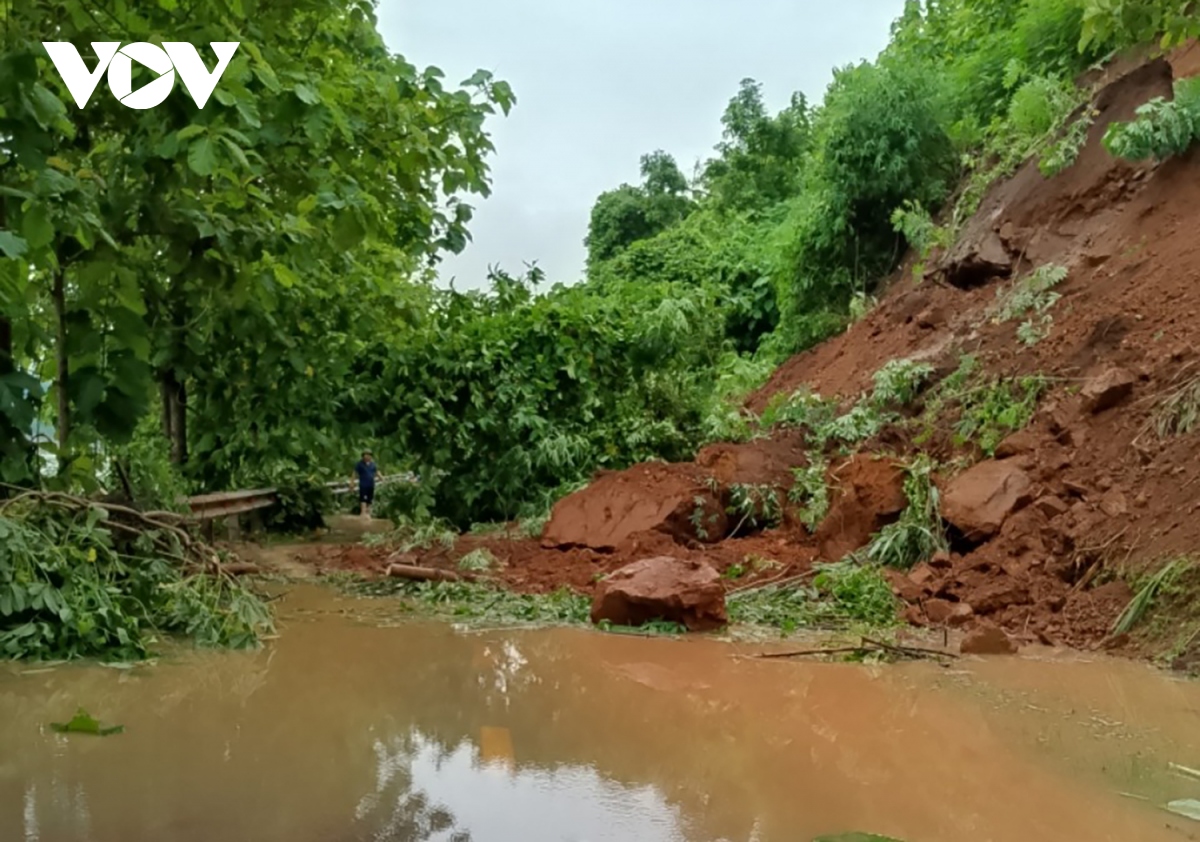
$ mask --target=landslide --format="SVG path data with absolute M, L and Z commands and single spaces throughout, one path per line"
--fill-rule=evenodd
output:
M 502 561 L 502 580 L 520 591 L 547 591 L 564 585 L 589 592 L 600 576 L 638 559 L 659 555 L 705 559 L 720 571 L 746 568 L 745 583 L 786 576 L 860 549 L 904 509 L 902 462 L 923 451 L 937 459 L 944 514 L 951 518 L 949 548 L 909 571 L 889 574 L 910 622 L 919 625 L 999 625 L 1020 642 L 1118 648 L 1126 642 L 1110 633 L 1133 593 L 1125 581 L 1133 572 L 1200 545 L 1200 462 L 1195 457 L 1199 432 L 1162 438 L 1153 430 L 1166 396 L 1200 373 L 1200 150 L 1158 164 L 1117 161 L 1100 142 L 1109 123 L 1132 119 L 1136 108 L 1155 96 L 1170 97 L 1174 78 L 1200 73 L 1200 50 L 1193 45 L 1167 58 L 1108 68 L 1091 103 L 1097 113 L 1077 162 L 1053 178 L 1045 178 L 1034 159 L 991 188 L 955 243 L 914 280 L 908 264 L 889 281 L 879 304 L 846 332 L 786 362 L 746 404 L 759 414 L 778 396 L 804 390 L 849 402 L 870 390 L 873 375 L 892 359 L 928 361 L 939 378 L 956 369 L 964 354 L 975 355 L 987 376 L 1041 375 L 1048 385 L 1028 426 L 1005 441 L 989 459 L 975 442 L 954 436 L 952 416 L 921 437 L 902 424 L 875 437 L 855 455 L 834 455 L 828 474 L 831 507 L 823 522 L 810 531 L 787 498 L 795 469 L 807 466 L 811 453 L 802 430 L 781 430 L 749 443 L 712 445 L 686 464 L 651 463 L 605 475 L 557 504 L 540 539 L 465 536 L 452 548 L 417 553 L 419 563 L 445 567 L 482 546 Z M 1014 324 L 993 319 L 997 296 L 1041 266 L 1064 267 L 1048 335 L 1032 345 L 1019 340 Z

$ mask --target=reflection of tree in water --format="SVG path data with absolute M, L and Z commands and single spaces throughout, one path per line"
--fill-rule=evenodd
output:
M 425 793 L 414 789 L 412 774 L 413 761 L 422 750 L 435 749 L 439 766 L 449 754 L 444 746 L 432 742 L 415 731 L 376 740 L 373 747 L 376 757 L 376 783 L 374 791 L 364 796 L 356 807 L 355 819 L 373 828 L 370 838 L 374 842 L 427 842 L 437 834 L 451 842 L 472 842 L 468 831 L 454 831 L 455 818 L 445 807 L 430 803 Z

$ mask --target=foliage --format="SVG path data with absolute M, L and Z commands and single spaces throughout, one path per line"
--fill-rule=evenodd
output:
M 236 581 L 204 574 L 185 575 L 180 550 L 173 555 L 161 552 L 164 540 L 169 545 L 173 536 L 131 531 L 98 505 L 76 510 L 15 500 L 0 509 L 0 656 L 46 660 L 92 657 L 129 661 L 145 658 L 158 634 L 176 634 L 190 638 L 199 645 L 242 648 L 255 645 L 262 634 L 272 629 L 266 606 Z
M 82 708 L 78 708 L 74 717 L 66 723 L 60 723 L 54 722 L 50 723 L 52 730 L 58 733 L 78 733 L 91 734 L 99 736 L 107 736 L 122 733 L 125 727 L 120 725 L 104 727 Z
M 907 359 L 896 359 L 888 362 L 873 375 L 874 389 L 872 395 L 873 402 L 879 407 L 896 406 L 904 407 L 910 405 L 916 398 L 922 387 L 933 374 L 933 366 L 927 363 L 921 363 Z
M 1104 146 L 1114 156 L 1136 161 L 1152 157 L 1159 161 L 1184 153 L 1200 140 L 1200 77 L 1176 80 L 1174 87 L 1174 97 L 1170 102 L 1159 96 L 1136 108 L 1136 119 L 1130 122 L 1113 122 L 1107 129 L 1103 139 Z
M 1142 584 L 1132 599 L 1115 622 L 1112 630 L 1114 635 L 1127 634 L 1140 622 L 1150 609 L 1159 593 L 1169 588 L 1176 579 L 1195 566 L 1194 560 L 1186 556 L 1171 560 Z
M 1045 151 L 1039 161 L 1039 169 L 1046 178 L 1052 178 L 1073 165 L 1081 152 L 1095 118 L 1100 113 L 1093 108 L 1089 108 L 1069 124 L 1063 131 L 1062 136 Z
M 1027 316 L 1017 330 L 1018 339 L 1025 345 L 1034 345 L 1048 334 L 1053 320 L 1049 311 L 1061 296 L 1053 288 L 1066 278 L 1068 272 L 1066 268 L 1052 264 L 1047 264 L 1037 268 L 1030 274 L 1016 281 L 1007 289 L 997 289 L 996 322 L 1006 322 Z
M 435 519 L 419 521 L 400 519 L 394 522 L 393 529 L 382 539 L 400 553 L 407 553 L 417 550 L 426 550 L 438 545 L 445 549 L 452 549 L 458 537 L 458 532 L 446 521 Z
M 42 411 L 54 411 L 59 485 L 87 489 L 96 479 L 92 452 L 126 444 L 158 393 L 175 465 L 197 464 L 201 480 L 232 477 L 245 481 L 262 472 L 261 455 L 246 461 L 246 450 L 318 464 L 337 446 L 326 431 L 331 397 L 349 389 L 361 328 L 386 329 L 418 311 L 427 294 L 420 278 L 441 252 L 462 250 L 472 210 L 465 197 L 488 192 L 486 116 L 514 104 L 509 86 L 480 71 L 456 89 L 444 84 L 437 67 L 421 71 L 385 48 L 369 1 L 293 0 L 265 5 L 222 0 L 191 7 L 182 19 L 174 3 L 111 5 L 101 14 L 81 0 L 31 0 L 5 6 L 0 105 L 5 125 L 0 160 L 0 403 L 6 426 L 1 478 L 29 482 L 37 472 L 22 441 Z M 103 92 L 77 109 L 41 45 L 44 40 L 73 42 L 151 40 L 163 31 L 188 42 L 237 41 L 241 44 L 202 113 L 178 90 L 155 110 L 131 111 Z
M 423 477 L 414 482 L 394 481 L 377 485 L 372 511 L 372 515 L 396 523 L 406 520 L 418 522 L 428 520 L 435 502 L 433 490 L 436 486 L 435 477 Z
M 784 583 L 732 593 L 726 598 L 731 622 L 773 627 L 786 634 L 805 628 L 841 629 L 862 622 L 876 627 L 892 625 L 896 620 L 896 605 L 890 585 L 878 567 L 845 562 L 819 566 L 811 586 L 795 583 Z
M 731 515 L 740 516 L 740 520 L 731 531 L 730 535 L 737 535 L 745 525 L 749 524 L 752 529 L 761 529 L 777 527 L 782 521 L 782 504 L 778 490 L 768 485 L 759 485 L 736 483 L 729 487 L 730 504 L 727 511 Z
M 1012 433 L 1024 428 L 1028 424 L 1047 385 L 1046 379 L 1040 375 L 1014 378 L 1000 378 L 964 392 L 958 396 L 961 407 L 961 416 L 955 427 L 957 443 L 975 441 L 986 455 L 991 456 L 1002 440 Z
M 1111 43 L 1118 48 L 1156 41 L 1165 49 L 1185 43 L 1190 38 L 1200 37 L 1200 5 L 1192 0 L 1085 0 L 1080 43 L 1081 50 L 1096 42 Z
M 546 595 L 519 594 L 481 584 L 461 582 L 415 582 L 393 579 L 379 582 L 356 581 L 345 586 L 354 593 L 373 596 L 400 596 L 415 610 L 437 617 L 468 623 L 492 626 L 525 624 L 542 625 L 580 625 L 588 622 L 591 600 L 566 588 Z
M 1192 376 L 1167 396 L 1156 409 L 1153 421 L 1155 430 L 1161 439 L 1190 433 L 1200 421 L 1200 376 Z
M 290 534 L 309 532 L 325 525 L 324 516 L 333 506 L 333 495 L 331 489 L 321 480 L 312 476 L 281 475 L 271 487 L 276 488 L 278 504 L 267 510 L 265 524 L 269 530 Z
M 482 573 L 495 569 L 499 562 L 487 548 L 478 548 L 463 556 L 458 563 L 458 569 L 465 572 L 474 573 Z
M 906 466 L 904 488 L 908 505 L 897 521 L 886 526 L 873 537 L 865 552 L 867 558 L 874 563 L 897 569 L 906 570 L 923 561 L 927 560 L 939 551 L 949 549 L 940 515 L 938 491 L 931 478 L 936 465 L 926 457 L 921 456 Z
M 793 468 L 794 483 L 788 494 L 789 501 L 800 508 L 798 515 L 799 520 L 807 527 L 810 532 L 814 532 L 828 512 L 830 503 L 828 486 L 825 482 L 829 463 L 815 454 L 810 454 L 809 465 L 799 468 Z
M 613 258 L 636 241 L 646 239 L 683 220 L 692 208 L 687 194 L 688 184 L 673 158 L 665 152 L 659 150 L 641 158 L 642 185 L 638 186 L 625 185 L 601 195 L 593 206 L 586 243 L 589 265 Z

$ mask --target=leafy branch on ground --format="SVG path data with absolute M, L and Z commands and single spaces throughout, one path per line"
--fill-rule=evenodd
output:
M 1107 129 L 1103 139 L 1104 146 L 1114 156 L 1133 161 L 1139 161 L 1152 158 L 1158 161 L 1186 153 L 1200 138 L 1200 76 L 1177 80 L 1174 85 L 1174 98 L 1169 101 L 1162 97 L 1153 98 L 1136 109 L 1136 119 L 1129 122 L 1114 122 Z
M 933 479 L 936 463 L 922 454 L 905 466 L 904 492 L 908 504 L 897 521 L 886 526 L 872 538 L 864 552 L 867 559 L 874 563 L 895 569 L 906 570 L 949 548 L 940 513 L 938 491 Z
M 998 323 L 1012 321 L 1020 318 L 1024 319 L 1017 331 L 1018 338 L 1024 345 L 1034 345 L 1048 334 L 1053 321 L 1049 311 L 1061 296 L 1053 289 L 1067 277 L 1068 269 L 1054 264 L 1046 264 L 1012 283 L 1009 287 L 998 289 L 994 320 Z

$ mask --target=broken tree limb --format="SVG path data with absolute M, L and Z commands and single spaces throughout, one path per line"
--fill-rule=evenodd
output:
M 454 582 L 461 581 L 474 582 L 478 580 L 476 576 L 468 574 L 434 568 L 422 567 L 413 565 L 392 563 L 386 567 L 386 575 L 395 578 L 401 578 L 422 581 L 435 581 Z
M 864 637 L 859 645 L 852 645 L 787 651 L 776 653 L 759 653 L 753 657 L 761 659 L 783 659 L 795 657 L 820 656 L 843 654 L 853 654 L 862 655 L 883 653 L 898 657 L 914 659 L 923 659 L 944 657 L 949 658 L 958 658 L 957 654 L 940 650 L 892 644 Z

